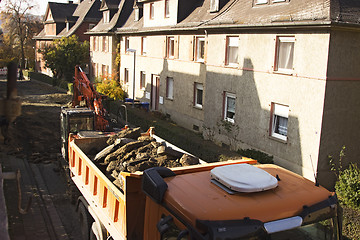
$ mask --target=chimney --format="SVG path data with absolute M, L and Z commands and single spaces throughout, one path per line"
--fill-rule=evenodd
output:
M 72 3 L 74 2 L 69 0 L 68 3 L 70 4 L 74 4 Z

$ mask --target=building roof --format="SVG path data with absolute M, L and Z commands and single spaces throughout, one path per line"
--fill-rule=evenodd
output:
M 99 21 L 97 25 L 88 32 L 86 33 L 89 34 L 102 34 L 106 33 L 113 32 L 118 28 L 122 27 L 125 23 L 126 22 L 130 22 L 129 17 L 133 11 L 134 0 L 104 0 L 102 3 L 102 9 L 112 9 L 114 8 L 109 6 L 116 6 L 117 11 L 116 12 L 108 23 L 104 23 L 104 21 L 103 20 Z M 103 8 L 104 4 L 108 6 L 108 8 Z
M 51 11 L 51 13 L 53 17 L 54 22 L 65 22 L 66 17 L 71 16 L 74 12 L 78 5 L 71 2 L 72 3 L 64 3 L 52 2 L 48 2 L 48 4 L 44 17 L 45 18 L 47 17 L 49 11 Z M 46 19 L 44 19 L 45 22 Z
M 101 4 L 100 10 L 114 9 L 118 9 L 120 6 L 120 2 L 124 2 L 125 1 L 117 0 L 103 0 Z
M 157 31 L 192 30 L 230 27 L 231 28 L 246 28 L 273 27 L 314 25 L 349 24 L 360 27 L 360 1 L 356 0 L 287 0 L 283 2 L 272 3 L 272 1 L 268 1 L 268 4 L 263 4 L 255 5 L 253 1 L 245 0 L 229 0 L 219 11 L 214 13 L 210 12 L 210 0 L 201 0 L 198 5 L 187 17 L 180 21 L 174 26 L 167 26 L 152 28 L 146 28 L 139 22 L 134 22 L 134 12 L 125 25 L 117 30 L 118 33 Z
M 85 22 L 93 23 L 97 23 L 101 19 L 102 15 L 99 10 L 101 2 L 100 0 L 83 0 L 78 4 L 73 4 L 72 2 L 66 3 L 57 3 L 49 2 L 46 12 L 45 16 L 47 16 L 48 12 L 51 11 L 53 18 L 53 22 L 58 23 L 66 23 L 64 22 L 74 23 L 69 30 L 65 27 L 60 33 L 55 36 L 47 36 L 44 29 L 34 38 L 48 40 L 71 36 L 71 35 L 75 33 L 78 28 Z

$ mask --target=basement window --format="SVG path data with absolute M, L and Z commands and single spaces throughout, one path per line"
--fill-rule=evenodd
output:
M 202 109 L 203 103 L 203 84 L 199 83 L 195 83 L 195 94 L 194 99 L 195 97 L 194 106 L 197 108 Z

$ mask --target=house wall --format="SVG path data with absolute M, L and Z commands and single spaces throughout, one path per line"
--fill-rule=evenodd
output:
M 229 67 L 225 66 L 226 46 L 226 34 L 218 33 L 209 33 L 206 37 L 206 51 L 205 64 L 193 61 L 194 38 L 197 34 L 174 36 L 177 41 L 178 55 L 173 59 L 164 58 L 166 51 L 166 36 L 147 36 L 147 56 L 140 56 L 141 42 L 141 36 L 129 36 L 130 48 L 136 49 L 135 96 L 143 101 L 150 101 L 151 85 L 151 78 L 153 74 L 160 75 L 160 98 L 159 111 L 169 115 L 178 124 L 190 129 L 198 129 L 204 136 L 217 142 L 230 145 L 233 149 L 244 148 L 254 148 L 273 155 L 276 163 L 312 179 L 316 170 L 319 149 L 325 90 L 329 41 L 329 32 L 294 32 L 234 32 L 230 36 L 239 36 L 238 59 L 238 66 Z M 274 71 L 276 40 L 276 36 L 295 36 L 294 61 L 294 69 L 292 74 L 279 74 Z M 287 141 L 282 141 L 269 136 L 272 102 L 289 106 L 289 116 Z M 221 126 L 224 108 L 224 92 L 229 92 L 236 95 L 235 123 L 229 133 Z M 123 86 L 132 98 L 133 60 L 133 53 L 122 52 L 121 61 L 120 79 L 124 81 L 124 68 L 129 69 L 129 82 Z M 194 86 L 195 82 L 203 84 L 204 88 L 203 105 L 202 109 L 194 107 Z M 172 100 L 166 98 L 166 77 L 174 77 L 174 96 Z M 139 86 L 140 71 L 146 71 L 146 89 L 140 90 Z
M 113 74 L 115 70 L 116 71 L 115 67 L 114 56 L 116 56 L 116 45 L 117 43 L 116 36 L 106 36 L 104 37 L 107 37 L 107 42 L 108 46 L 106 50 L 104 48 L 103 50 L 103 45 L 102 40 L 104 36 L 100 36 L 98 35 L 96 36 L 90 36 L 90 60 L 92 64 L 92 68 L 95 66 L 97 70 L 92 69 L 92 74 L 93 73 L 92 77 L 97 77 L 103 75 L 102 70 L 102 65 L 104 65 L 108 66 L 109 70 L 109 74 Z M 94 50 L 94 38 L 96 38 L 97 44 L 98 45 Z
M 360 132 L 360 126 L 359 122 L 360 116 L 360 70 L 359 66 L 360 58 L 360 32 L 349 29 L 334 29 L 331 33 L 327 76 L 323 118 L 318 173 L 320 182 L 328 187 L 332 186 L 335 181 L 334 175 L 330 170 L 329 159 L 329 155 L 333 156 L 334 160 L 338 162 L 340 149 L 344 146 L 346 147 L 345 154 L 343 161 L 343 167 L 346 167 L 351 161 L 360 164 L 360 153 L 358 132 Z
M 161 1 L 155 1 L 153 2 L 155 11 L 154 12 L 154 18 L 150 20 L 150 4 L 152 3 L 145 3 L 143 7 L 144 27 L 153 27 L 164 26 L 175 25 L 177 22 L 177 18 L 178 0 L 170 0 L 169 2 L 170 6 L 170 15 L 167 17 L 165 17 L 165 1 L 163 0 Z

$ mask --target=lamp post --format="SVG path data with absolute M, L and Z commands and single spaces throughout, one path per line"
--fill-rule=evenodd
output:
M 129 48 L 125 51 L 134 53 L 134 58 L 133 56 L 134 61 L 133 66 L 133 102 L 132 106 L 134 109 L 135 95 L 135 74 L 136 58 L 136 51 L 135 49 L 131 49 Z

